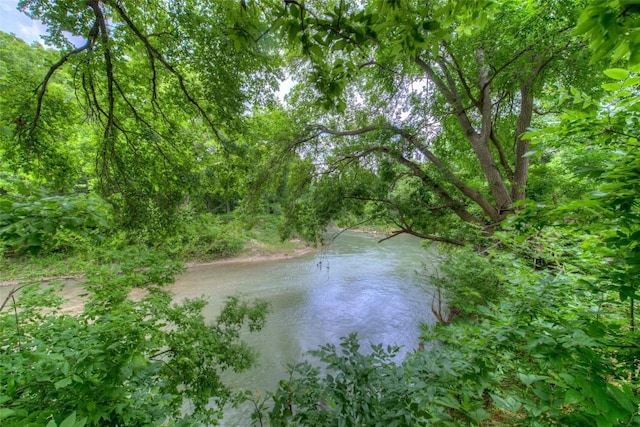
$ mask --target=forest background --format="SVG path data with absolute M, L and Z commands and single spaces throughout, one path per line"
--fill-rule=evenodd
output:
M 251 400 L 256 408 L 254 423 L 277 425 L 639 425 L 637 275 L 640 270 L 638 204 L 639 163 L 637 134 L 639 101 L 640 9 L 634 1 L 605 0 L 521 1 L 372 1 L 362 5 L 343 1 L 231 1 L 137 2 L 122 0 L 22 0 L 19 8 L 45 24 L 47 48 L 0 33 L 0 249 L 3 274 L 21 281 L 0 308 L 0 420 L 7 425 L 186 425 L 216 423 L 229 400 Z M 214 326 L 203 323 L 201 300 L 175 305 L 164 287 L 180 270 L 180 261 L 213 259 L 241 253 L 247 241 L 273 241 L 276 235 L 318 242 L 328 224 L 385 228 L 392 235 L 408 233 L 437 244 L 443 261 L 434 282 L 436 295 L 424 305 L 441 319 L 436 328 L 423 330 L 424 340 L 439 344 L 393 364 L 394 348 L 362 352 L 355 335 L 314 352 L 327 365 L 322 372 L 305 362 L 292 368 L 291 377 L 268 395 L 234 394 L 220 381 L 220 370 L 248 368 L 253 354 L 239 339 L 241 328 L 260 329 L 267 308 L 262 303 L 231 299 Z M 41 275 L 81 273 L 86 276 L 87 304 L 82 314 L 64 314 L 55 286 L 44 289 L 28 281 Z M 294 84 L 284 103 L 277 98 L 278 84 L 289 78 Z M 128 297 L 133 288 L 143 289 L 141 300 Z

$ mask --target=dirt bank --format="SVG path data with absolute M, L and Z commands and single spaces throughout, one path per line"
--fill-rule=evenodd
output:
M 185 262 L 185 268 L 190 268 L 200 266 L 210 266 L 232 264 L 262 262 L 274 261 L 299 257 L 317 251 L 312 247 L 302 247 L 289 252 L 263 253 L 253 251 L 247 252 L 235 257 L 225 258 L 211 261 L 201 262 L 194 261 L 192 262 Z M 0 281 L 0 287 L 7 286 L 18 286 L 27 283 L 31 283 L 38 282 L 45 283 L 57 280 L 82 280 L 84 275 L 66 275 L 64 276 L 59 276 L 35 278 L 20 280 Z

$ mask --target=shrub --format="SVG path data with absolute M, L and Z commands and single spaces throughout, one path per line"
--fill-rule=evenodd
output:
M 221 381 L 220 372 L 227 369 L 242 370 L 250 366 L 254 354 L 239 339 L 240 329 L 246 324 L 252 331 L 263 326 L 266 308 L 264 304 L 249 304 L 233 298 L 229 301 L 214 325 L 205 324 L 202 310 L 206 303 L 199 299 L 175 304 L 163 285 L 171 282 L 180 266 L 148 250 L 142 252 L 125 254 L 118 263 L 89 272 L 85 284 L 87 304 L 80 314 L 71 314 L 60 311 L 61 301 L 55 292 L 60 285 L 42 289 L 36 285 L 24 286 L 15 302 L 8 298 L 0 311 L 0 420 L 3 426 L 64 426 L 79 425 L 98 426 L 193 425 L 214 423 L 221 415 L 221 408 L 231 397 L 230 391 Z M 139 300 L 128 297 L 134 288 L 138 288 Z M 190 409 L 184 411 L 186 400 Z
M 465 317 L 471 316 L 477 313 L 479 307 L 495 301 L 500 294 L 502 288 L 496 261 L 488 258 L 469 248 L 458 248 L 454 249 L 448 248 L 448 252 L 444 252 L 444 260 L 438 261 L 435 273 L 431 273 L 428 282 L 435 287 L 434 299 L 432 303 L 432 310 L 439 320 L 448 322 L 458 315 Z
M 0 244 L 6 253 L 19 255 L 25 253 L 34 254 L 66 250 L 88 246 L 91 241 L 105 233 L 110 225 L 110 206 L 97 196 L 88 194 L 50 195 L 42 189 L 30 189 L 23 185 L 12 187 L 18 189 L 18 192 L 0 192 Z

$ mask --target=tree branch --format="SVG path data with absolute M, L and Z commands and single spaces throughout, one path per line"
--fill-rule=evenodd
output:
M 2 311 L 10 299 L 13 298 L 16 293 L 23 288 L 29 284 L 23 284 L 15 287 L 11 289 L 11 290 L 6 297 L 3 302 L 0 306 L 0 312 L 2 312 Z
M 461 67 L 459 63 L 453 54 L 448 50 L 447 55 L 452 59 L 453 67 L 465 91 L 470 100 L 477 106 L 479 105 L 479 100 L 474 96 L 468 83 L 465 77 Z M 447 43 L 443 46 L 447 47 Z
M 514 173 L 509 163 L 501 143 L 494 132 L 493 133 L 493 129 L 490 134 L 490 139 L 494 146 L 498 152 L 500 163 L 503 168 L 509 179 L 509 180 L 513 180 Z
M 392 153 L 387 147 L 378 147 L 377 150 L 386 154 L 397 160 L 397 161 L 410 169 L 416 177 L 420 178 L 425 185 L 430 188 L 448 205 L 452 206 L 452 211 L 465 222 L 477 224 L 482 224 L 482 221 L 472 215 L 457 202 L 437 183 L 423 171 L 421 167 L 398 153 Z
M 99 27 L 99 32 L 104 51 L 103 55 L 105 62 L 105 69 L 107 76 L 107 89 L 108 103 L 107 120 L 103 137 L 103 144 L 108 144 L 113 149 L 113 143 L 115 124 L 115 106 L 114 83 L 114 78 L 113 65 L 111 55 L 109 33 L 106 24 L 105 18 L 98 0 L 88 0 L 86 3 L 93 11 L 97 23 Z
M 470 139 L 478 134 L 467 114 L 461 99 L 455 87 L 450 87 L 440 78 L 432 67 L 419 57 L 415 57 L 414 61 L 425 73 L 429 79 L 435 84 L 437 89 L 442 93 L 448 103 L 453 109 L 453 113 L 456 117 L 466 137 Z M 440 64 L 439 67 L 446 67 L 446 64 Z
M 37 100 L 36 111 L 30 127 L 29 134 L 32 135 L 36 128 L 39 121 L 42 109 L 44 97 L 50 80 L 57 70 L 61 67 L 72 57 L 86 50 L 90 50 L 93 46 L 98 33 L 98 21 L 96 20 L 90 32 L 88 40 L 84 45 L 69 52 L 62 56 L 56 63 L 51 66 L 40 85 L 35 90 L 37 93 Z
M 401 234 L 409 234 L 420 238 L 426 240 L 451 244 L 458 246 L 465 246 L 466 242 L 456 239 L 454 239 L 416 232 L 412 230 L 402 229 L 402 230 L 393 231 L 392 235 L 386 237 L 378 241 L 378 243 L 382 243 L 383 241 L 388 240 Z
M 485 57 L 483 49 L 479 48 L 476 52 L 477 61 L 479 66 L 478 84 L 480 91 L 480 95 L 479 102 L 481 118 L 481 126 L 480 137 L 486 141 L 488 135 L 490 135 L 492 128 L 492 108 L 490 84 L 488 75 L 489 69 L 485 61 Z
M 494 206 L 491 205 L 481 193 L 473 189 L 464 183 L 430 150 L 423 144 L 418 141 L 415 136 L 407 132 L 397 128 L 392 128 L 406 140 L 408 141 L 431 161 L 434 166 L 443 173 L 443 174 L 460 192 L 473 201 L 491 218 L 496 218 L 498 213 Z
M 525 155 L 530 150 L 530 140 L 521 138 L 530 126 L 533 114 L 534 100 L 534 95 L 533 93 L 535 80 L 552 60 L 563 51 L 569 47 L 570 42 L 567 42 L 563 47 L 551 53 L 545 58 L 539 61 L 529 76 L 520 84 L 520 110 L 516 127 L 515 140 L 515 164 L 511 193 L 512 200 L 517 201 L 525 199 L 526 184 L 528 176 L 529 160 Z
M 199 112 L 208 124 L 220 142 L 225 142 L 217 129 L 217 126 L 212 120 L 200 104 L 191 94 L 186 85 L 184 77 L 173 65 L 169 63 L 159 51 L 151 44 L 149 40 L 138 28 L 129 17 L 121 6 L 117 3 L 113 2 L 112 6 L 127 25 L 136 36 L 143 44 L 149 55 L 154 57 L 161 62 L 164 66 L 178 81 L 181 90 L 187 99 Z
M 489 217 L 495 220 L 498 215 L 497 210 L 478 192 L 470 188 L 460 180 L 443 164 L 441 160 L 423 145 L 418 142 L 411 134 L 393 126 L 385 124 L 366 126 L 358 129 L 343 131 L 333 130 L 321 125 L 315 127 L 318 131 L 314 137 L 324 134 L 336 136 L 356 136 L 379 130 L 387 130 L 396 133 L 409 141 L 427 157 L 445 176 L 454 186 L 466 196 L 480 206 Z M 478 224 L 483 224 L 480 220 L 461 207 L 443 188 L 432 179 L 416 164 L 398 153 L 394 153 L 386 147 L 377 146 L 369 149 L 359 155 L 360 157 L 374 151 L 385 153 L 410 169 L 414 175 L 419 178 L 441 198 L 460 218 L 467 222 Z
M 373 131 L 385 129 L 387 127 L 384 125 L 372 125 L 366 126 L 362 128 L 352 130 L 342 131 L 333 130 L 321 125 L 314 126 L 319 132 L 321 134 L 327 134 L 335 136 L 356 136 L 371 132 Z
M 495 70 L 493 74 L 489 80 L 489 85 L 495 78 L 496 76 L 516 61 L 522 56 L 526 53 L 531 51 L 541 43 L 537 41 L 531 44 L 525 48 L 518 52 L 501 66 Z M 558 34 L 563 33 L 575 27 L 572 25 L 558 30 Z
M 456 239 L 452 239 L 440 236 L 430 234 L 426 234 L 414 231 L 410 224 L 406 220 L 400 208 L 396 204 L 389 200 L 383 199 L 378 199 L 355 197 L 346 197 L 350 199 L 369 201 L 375 201 L 392 206 L 398 214 L 400 218 L 400 223 L 393 221 L 400 229 L 393 232 L 390 236 L 381 239 L 377 242 L 380 243 L 402 234 L 409 234 L 423 239 L 428 240 L 463 246 L 466 244 L 464 241 Z M 351 227 L 347 228 L 348 229 L 367 222 L 372 218 L 370 218 L 363 222 Z M 434 210 L 433 208 L 428 210 Z

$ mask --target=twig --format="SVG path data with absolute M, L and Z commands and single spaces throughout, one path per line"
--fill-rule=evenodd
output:
M 9 300 L 10 299 L 21 289 L 28 285 L 28 284 L 25 283 L 17 287 L 14 287 L 9 293 L 5 299 L 0 307 L 0 311 L 1 313 Z M 15 299 L 14 302 L 15 304 Z
M 355 228 L 372 220 L 374 218 L 372 217 L 368 218 L 361 222 L 342 229 L 337 233 L 332 236 L 329 240 L 333 242 L 333 241 L 343 233 L 350 230 Z
M 71 57 L 80 53 L 93 47 L 98 31 L 98 21 L 96 20 L 90 32 L 89 38 L 85 44 L 63 55 L 56 63 L 51 66 L 40 85 L 36 88 L 37 94 L 37 102 L 36 109 L 29 132 L 31 136 L 36 128 L 39 121 L 42 109 L 44 97 L 50 80 L 58 69 L 64 65 Z
M 12 293 L 11 298 L 13 302 L 15 321 L 16 319 L 16 325 L 18 341 L 18 347 L 21 347 L 20 339 L 21 333 L 18 314 L 16 300 L 15 302 L 15 297 Z

